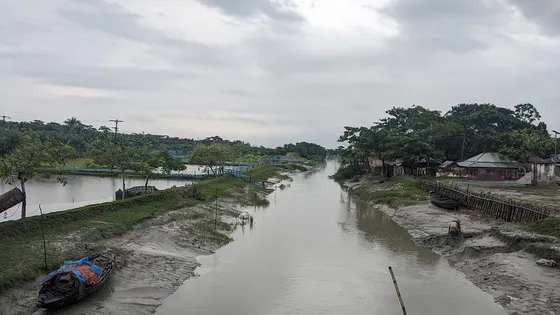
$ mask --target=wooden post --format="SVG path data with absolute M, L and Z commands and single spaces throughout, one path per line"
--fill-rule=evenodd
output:
M 389 269 L 393 282 L 398 298 L 402 309 L 403 315 L 407 315 L 407 314 L 403 301 L 399 288 L 391 266 L 389 266 Z
M 215 192 L 216 194 L 216 201 L 215 218 L 215 230 L 217 229 L 217 225 L 218 213 L 218 195 L 217 188 Z
M 41 219 L 41 232 L 43 244 L 44 252 L 44 268 L 46 272 L 48 270 L 47 261 L 46 240 L 45 242 L 44 229 L 43 214 L 42 209 L 40 204 L 39 206 Z

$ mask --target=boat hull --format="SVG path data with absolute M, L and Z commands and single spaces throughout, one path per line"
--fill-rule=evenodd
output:
M 58 295 L 50 289 L 51 285 L 48 283 L 43 284 L 38 296 L 37 306 L 44 309 L 53 310 L 76 303 L 90 295 L 102 287 L 115 267 L 116 261 L 116 255 L 112 252 L 107 252 L 105 253 L 101 253 L 89 256 L 89 260 L 95 264 L 103 268 L 102 272 L 98 280 L 95 284 L 82 286 L 81 288 L 77 288 L 70 293 Z
M 457 210 L 459 207 L 459 202 L 453 199 L 449 198 L 439 195 L 440 194 L 431 193 L 430 195 L 430 199 L 431 203 L 438 207 L 449 210 Z

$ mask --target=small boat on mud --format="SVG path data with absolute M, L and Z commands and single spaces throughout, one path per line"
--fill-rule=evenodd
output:
M 108 251 L 88 256 L 76 261 L 64 261 L 64 265 L 52 272 L 45 277 L 38 298 L 37 307 L 52 310 L 78 302 L 99 289 L 104 284 L 115 267 L 116 259 L 116 254 L 111 251 Z
M 459 202 L 458 201 L 439 194 L 434 192 L 430 192 L 430 195 L 429 193 L 431 203 L 438 207 L 450 210 L 458 210 L 459 206 Z

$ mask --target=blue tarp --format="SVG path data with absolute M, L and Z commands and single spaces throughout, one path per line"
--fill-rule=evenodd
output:
M 80 282 L 86 282 L 87 279 L 85 277 L 80 271 L 70 266 L 84 265 L 88 265 L 91 271 L 99 275 L 102 273 L 102 268 L 93 264 L 89 260 L 87 256 L 79 260 L 69 261 L 64 261 L 64 265 L 58 269 L 48 274 L 42 281 L 43 283 L 51 279 L 55 275 L 63 271 L 70 271 L 74 273 Z

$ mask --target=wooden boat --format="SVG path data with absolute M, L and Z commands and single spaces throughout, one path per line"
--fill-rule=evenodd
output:
M 78 302 L 99 289 L 104 284 L 115 267 L 116 256 L 113 252 L 109 251 L 108 252 L 98 253 L 87 257 L 87 261 L 96 267 L 101 268 L 101 272 L 97 275 L 95 283 L 82 282 L 75 273 L 67 271 L 59 271 L 63 268 L 67 267 L 71 267 L 74 265 L 64 266 L 50 274 L 44 281 L 38 297 L 37 307 L 52 310 Z
M 452 210 L 457 210 L 459 207 L 459 203 L 458 201 L 441 195 L 434 192 L 430 192 L 430 200 L 432 204 L 441 208 Z

